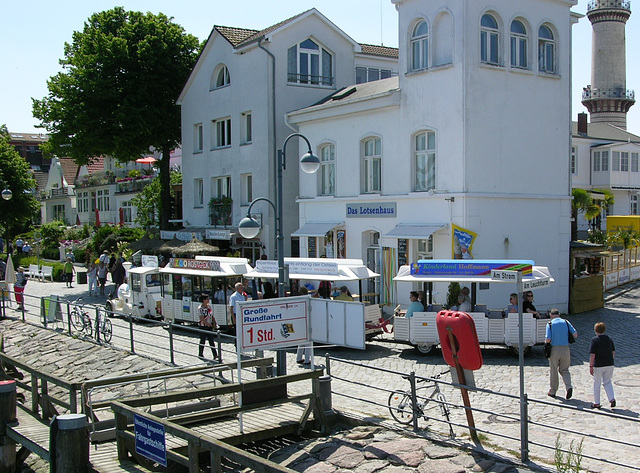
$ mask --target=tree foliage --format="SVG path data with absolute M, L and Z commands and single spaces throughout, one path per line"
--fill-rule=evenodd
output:
M 50 134 L 47 150 L 57 155 L 73 157 L 78 164 L 85 164 L 96 156 L 109 155 L 121 161 L 135 160 L 152 147 L 162 151 L 160 166 L 163 198 L 160 202 L 162 221 L 166 226 L 170 210 L 169 203 L 169 152 L 180 144 L 180 109 L 176 101 L 196 61 L 200 46 L 197 38 L 184 32 L 183 28 L 164 15 L 129 11 L 117 7 L 107 11 L 93 14 L 84 25 L 83 31 L 73 33 L 73 42 L 65 44 L 64 58 L 59 60 L 64 70 L 48 80 L 49 95 L 41 100 L 33 100 L 33 112 Z
M 579 214 L 583 214 L 585 219 L 589 221 L 595 219 L 601 215 L 602 211 L 610 206 L 614 204 L 614 197 L 610 190 L 606 189 L 594 191 L 603 194 L 603 199 L 593 199 L 592 192 L 578 188 L 572 188 L 572 210 L 571 233 L 572 241 L 577 241 L 577 222 Z
M 36 189 L 36 182 L 31 172 L 29 164 L 19 154 L 10 143 L 10 136 L 4 124 L 0 128 L 0 178 L 5 184 L 0 183 L 1 190 L 8 189 L 12 191 L 12 199 L 7 201 L 0 199 L 0 228 L 1 236 L 11 239 L 16 235 L 27 230 L 39 214 L 40 205 L 32 192 Z
M 134 221 L 142 227 L 147 230 L 151 228 L 158 228 L 160 225 L 159 217 L 161 194 L 161 186 L 158 176 L 152 180 L 150 184 L 137 194 L 130 202 L 137 208 L 137 214 Z M 170 191 L 171 198 L 175 198 L 173 190 L 173 186 L 177 185 L 182 183 L 182 173 L 178 171 L 171 171 L 170 175 L 171 193 Z

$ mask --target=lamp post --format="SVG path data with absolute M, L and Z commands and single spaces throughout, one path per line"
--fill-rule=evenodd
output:
M 1 195 L 3 200 L 7 201 L 11 200 L 13 195 L 11 190 L 7 187 L 6 183 L 1 179 L 0 178 L 0 183 L 1 183 L 0 187 L 3 188 Z M 5 244 L 6 244 L 7 256 L 9 255 L 9 241 L 8 236 L 9 232 L 8 225 L 6 229 L 5 227 L 5 235 L 6 239 Z
M 315 173 L 321 164 L 319 158 L 313 154 L 309 140 L 300 133 L 293 133 L 286 138 L 281 149 L 277 151 L 276 162 L 277 175 L 276 200 L 277 205 L 267 198 L 261 197 L 254 199 L 249 205 L 246 217 L 239 222 L 238 229 L 242 237 L 249 239 L 254 238 L 260 233 L 260 223 L 251 216 L 251 210 L 254 204 L 260 201 L 266 201 L 271 205 L 275 213 L 276 248 L 278 265 L 278 297 L 285 297 L 286 293 L 285 287 L 286 273 L 284 262 L 284 240 L 282 219 L 283 215 L 283 194 L 282 173 L 286 166 L 286 157 L 285 152 L 287 144 L 291 138 L 296 137 L 302 138 L 308 146 L 308 152 L 300 158 L 300 166 L 303 171 L 310 174 Z M 278 377 L 286 374 L 286 355 L 284 351 L 278 350 L 276 358 L 276 369 Z

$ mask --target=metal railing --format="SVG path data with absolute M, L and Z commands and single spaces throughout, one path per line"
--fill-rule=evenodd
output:
M 629 0 L 591 0 L 587 5 L 587 12 L 597 9 L 605 9 L 603 8 L 617 9 L 630 10 L 631 6 Z
M 507 451 L 519 451 L 522 444 L 522 432 L 526 432 L 526 448 L 529 458 L 547 458 L 550 464 L 558 451 L 564 455 L 575 454 L 576 450 L 567 449 L 566 445 L 583 445 L 579 455 L 585 465 L 586 461 L 618 467 L 625 471 L 637 471 L 640 467 L 640 444 L 629 437 L 629 427 L 637 427 L 640 421 L 637 417 L 561 404 L 532 398 L 525 394 L 526 415 L 522 418 L 519 407 L 520 397 L 512 394 L 469 386 L 464 386 L 434 378 L 417 376 L 413 373 L 403 373 L 334 357 L 327 354 L 325 364 L 327 373 L 332 379 L 332 392 L 334 408 L 338 403 L 334 400 L 341 397 L 362 404 L 360 411 L 367 413 L 369 418 L 390 419 L 390 408 L 384 399 L 398 389 L 415 391 L 416 383 L 403 379 L 425 380 L 431 383 L 438 383 L 446 398 L 445 404 L 451 408 L 450 421 L 441 416 L 431 416 L 419 426 L 414 412 L 411 428 L 416 431 L 427 430 L 431 433 L 446 436 L 449 424 L 458 435 L 471 430 L 484 435 L 484 442 Z M 563 427 L 554 422 L 560 415 L 580 420 L 579 425 L 598 426 L 598 420 L 607 417 L 620 422 L 616 429 L 595 428 L 586 431 L 576 423 L 574 428 Z M 497 406 L 489 409 L 465 406 L 452 400 L 459 399 L 457 391 L 461 386 L 469 390 L 473 402 L 482 400 L 484 405 Z M 367 382 L 360 382 L 348 376 L 340 376 L 339 372 L 349 373 L 349 369 L 339 370 L 335 369 L 336 364 L 356 366 L 369 372 L 367 376 L 360 376 Z M 466 422 L 466 410 L 471 410 L 473 414 L 485 416 L 488 420 L 470 427 Z M 397 378 L 397 383 L 389 384 L 390 375 Z M 414 399 L 420 398 L 420 393 L 412 392 Z M 560 446 L 553 441 L 558 439 Z M 543 440 L 550 439 L 551 444 Z
M 635 100 L 635 94 L 634 90 L 621 88 L 612 88 L 608 89 L 590 88 L 588 87 L 583 89 L 582 100 L 598 99 L 607 98 Z

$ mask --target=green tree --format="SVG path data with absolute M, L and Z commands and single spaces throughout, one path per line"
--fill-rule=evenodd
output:
M 95 156 L 110 155 L 121 161 L 135 160 L 152 147 L 163 152 L 159 165 L 161 187 L 159 205 L 161 227 L 166 229 L 170 217 L 169 170 L 170 151 L 179 145 L 181 138 L 180 128 L 181 116 L 176 101 L 196 61 L 200 46 L 197 38 L 184 32 L 183 28 L 163 14 L 157 14 L 126 11 L 120 6 L 107 11 L 93 14 L 85 24 L 82 32 L 74 32 L 72 44 L 65 43 L 64 58 L 59 60 L 64 70 L 48 80 L 49 95 L 41 100 L 33 100 L 33 112 L 50 134 L 47 150 L 58 155 L 70 156 L 80 164 L 85 164 Z
M 580 214 L 584 214 L 585 219 L 591 220 L 600 215 L 602 208 L 591 196 L 591 192 L 579 188 L 572 189 L 572 196 L 573 196 L 571 209 L 572 213 L 571 228 L 571 241 L 577 241 L 577 230 L 578 224 L 577 219 Z
M 33 193 L 36 187 L 36 182 L 32 174 L 28 163 L 18 153 L 10 143 L 10 136 L 4 124 L 0 128 L 0 179 L 5 183 L 0 190 L 9 189 L 12 193 L 12 198 L 8 202 L 0 198 L 0 234 L 8 241 L 16 235 L 26 231 L 31 227 L 39 212 L 40 206 Z
M 157 176 L 130 201 L 137 208 L 137 214 L 134 221 L 146 230 L 159 227 L 159 206 L 161 198 L 161 184 Z M 178 171 L 171 171 L 170 176 L 170 195 L 172 199 L 175 198 L 173 187 L 182 183 L 182 173 Z

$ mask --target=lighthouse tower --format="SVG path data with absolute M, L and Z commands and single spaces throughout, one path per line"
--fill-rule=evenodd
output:
M 626 89 L 626 50 L 625 25 L 631 14 L 630 1 L 626 0 L 590 0 L 587 9 L 587 15 L 592 25 L 592 67 L 591 84 L 583 89 L 582 104 L 588 109 L 593 123 L 602 122 L 618 126 L 626 130 L 626 115 L 630 108 L 635 102 L 634 91 Z

